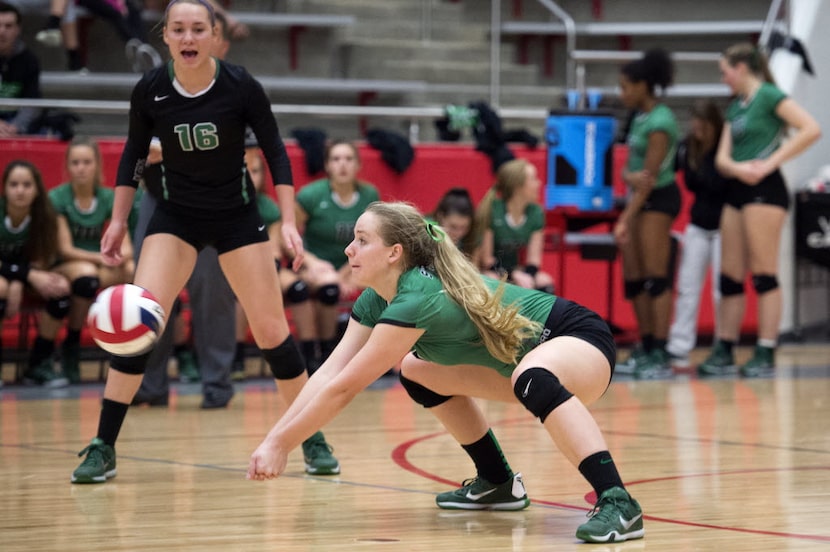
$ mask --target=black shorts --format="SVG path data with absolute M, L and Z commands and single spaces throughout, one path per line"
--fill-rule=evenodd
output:
M 779 206 L 787 210 L 790 204 L 790 199 L 786 184 L 780 171 L 776 170 L 756 185 L 750 185 L 735 179 L 726 180 L 726 203 L 739 210 L 746 204 L 765 204 Z
M 558 296 L 546 321 L 538 343 L 540 344 L 555 337 L 564 336 L 572 336 L 587 342 L 599 349 L 609 362 L 612 377 L 616 360 L 616 348 L 613 336 L 607 323 L 594 312 L 578 304 Z
M 269 240 L 268 232 L 255 203 L 239 208 L 223 211 L 208 211 L 186 210 L 159 203 L 148 224 L 146 236 L 162 233 L 172 234 L 190 244 L 199 251 L 207 246 L 214 246 L 219 255 L 244 246 Z
M 667 186 L 653 189 L 649 195 L 641 208 L 641 212 L 651 211 L 664 213 L 674 218 L 679 214 L 681 207 L 681 197 L 679 189 L 675 182 Z

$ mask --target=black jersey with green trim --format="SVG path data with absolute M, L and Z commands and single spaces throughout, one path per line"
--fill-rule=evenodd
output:
M 255 200 L 256 194 L 247 172 L 244 161 L 246 125 L 253 130 L 271 172 L 274 184 L 293 184 L 289 160 L 267 97 L 261 85 L 243 67 L 216 60 L 217 69 L 214 81 L 208 89 L 194 97 L 183 95 L 175 84 L 172 62 L 148 72 L 140 79 L 133 91 L 130 104 L 129 132 L 118 170 L 117 185 L 137 186 L 142 176 L 152 136 L 159 137 L 163 151 L 162 174 L 158 189 L 150 190 L 162 206 L 168 205 L 206 211 L 226 210 L 239 207 Z

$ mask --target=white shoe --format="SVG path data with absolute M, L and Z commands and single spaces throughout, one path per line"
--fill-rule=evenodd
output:
M 42 44 L 48 47 L 59 47 L 62 43 L 62 34 L 60 29 L 44 29 L 36 33 L 35 39 Z

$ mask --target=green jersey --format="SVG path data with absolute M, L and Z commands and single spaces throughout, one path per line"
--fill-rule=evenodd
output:
M 379 200 L 379 193 L 373 185 L 365 183 L 359 183 L 356 191 L 357 197 L 350 205 L 345 206 L 336 201 L 328 179 L 322 179 L 310 183 L 299 190 L 296 196 L 296 201 L 308 215 L 303 236 L 304 245 L 307 250 L 316 256 L 333 264 L 338 269 L 348 261 L 344 251 L 345 247 L 353 240 L 353 234 L 356 221 L 370 203 Z
M 736 161 L 745 161 L 755 159 L 764 159 L 768 157 L 780 146 L 786 125 L 776 114 L 776 109 L 779 103 L 788 96 L 771 83 L 764 82 L 752 98 L 748 102 L 737 98 L 731 102 L 726 111 L 726 118 L 730 125 L 732 144 L 732 158 Z
M 281 212 L 275 201 L 270 197 L 264 194 L 260 193 L 257 196 L 257 206 L 260 216 L 267 228 L 271 226 L 271 225 L 280 221 L 281 219 Z
M 540 205 L 533 203 L 527 205 L 523 219 L 516 224 L 511 223 L 507 218 L 506 205 L 502 199 L 494 199 L 492 205 L 492 213 L 490 225 L 493 235 L 493 253 L 502 268 L 509 272 L 520 265 L 522 255 L 534 232 L 544 229 L 544 213 Z
M 470 319 L 463 308 L 453 301 L 446 292 L 436 274 L 424 268 L 413 268 L 400 276 L 396 296 L 389 303 L 370 288 L 362 292 L 352 309 L 352 317 L 364 326 L 372 327 L 381 323 L 404 327 L 421 329 L 425 331 L 415 344 L 414 350 L 421 359 L 443 365 L 472 364 L 493 368 L 508 378 L 516 366 L 505 363 L 493 357 L 487 350 L 474 323 Z M 542 325 L 546 322 L 557 296 L 505 283 L 505 292 L 502 300 L 503 304 L 517 304 L 522 315 Z M 520 353 L 519 359 L 535 347 L 539 336 L 526 341 Z M 482 277 L 490 288 L 495 290 L 501 282 L 486 277 Z
M 25 248 L 30 236 L 30 219 L 28 218 L 17 228 L 12 227 L 10 221 L 7 217 L 6 208 L 6 201 L 5 197 L 0 197 L 0 216 L 2 216 L 3 222 L 0 226 L 0 261 L 19 263 L 32 261 L 27 259 L 25 253 Z
M 669 147 L 664 158 L 661 162 L 658 175 L 656 175 L 655 188 L 665 187 L 673 183 L 675 178 L 675 171 L 674 162 L 676 153 L 679 131 L 677 121 L 671 109 L 662 104 L 658 104 L 649 112 L 641 112 L 636 115 L 632 123 L 627 142 L 629 149 L 629 154 L 627 166 L 628 171 L 635 172 L 643 170 L 650 135 L 655 132 L 663 132 L 667 134 Z
M 51 190 L 49 196 L 57 214 L 65 217 L 68 223 L 74 246 L 87 251 L 100 252 L 100 242 L 106 222 L 111 218 L 112 214 L 114 195 L 114 190 L 98 186 L 95 190 L 95 197 L 91 207 L 88 211 L 81 211 L 75 203 L 75 198 L 70 183 L 65 183 Z

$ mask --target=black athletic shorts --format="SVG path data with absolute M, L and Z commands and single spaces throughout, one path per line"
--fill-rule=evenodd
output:
M 681 207 L 681 197 L 679 189 L 676 183 L 669 184 L 671 185 L 653 189 L 642 206 L 640 211 L 654 211 L 667 214 L 673 218 L 679 214 Z
M 726 180 L 726 203 L 739 210 L 746 204 L 764 204 L 780 206 L 786 210 L 790 204 L 790 199 L 786 184 L 780 171 L 776 170 L 756 185 L 750 185 L 735 179 Z
M 244 246 L 269 240 L 268 232 L 255 203 L 251 203 L 241 208 L 223 211 L 209 211 L 187 210 L 159 203 L 148 224 L 146 236 L 161 233 L 173 234 L 191 245 L 199 251 L 207 246 L 214 246 L 219 255 Z
M 612 377 L 616 361 L 616 348 L 613 336 L 607 323 L 596 313 L 578 304 L 558 296 L 546 321 L 541 335 L 539 339 L 539 344 L 555 337 L 564 336 L 572 336 L 583 340 L 598 348 L 608 360 Z

